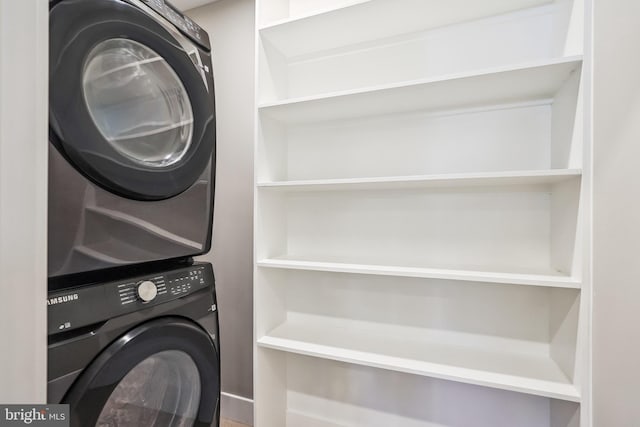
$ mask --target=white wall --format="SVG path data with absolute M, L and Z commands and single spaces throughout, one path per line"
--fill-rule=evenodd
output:
M 221 334 L 222 360 L 222 391 L 228 395 L 223 396 L 222 414 L 241 421 L 248 421 L 237 410 L 251 416 L 251 403 L 243 399 L 229 400 L 229 393 L 249 400 L 253 397 L 252 383 L 253 379 L 252 364 L 253 319 L 252 314 L 253 210 L 254 48 L 254 0 L 221 0 L 186 13 L 209 32 L 212 44 L 217 116 L 217 173 L 213 241 L 212 252 L 203 258 L 213 263 L 216 275 Z
M 636 0 L 594 0 L 594 199 L 593 332 L 593 393 L 594 427 L 619 427 L 640 425 L 640 178 L 640 49 L 640 3 Z
M 0 403 L 44 403 L 46 399 L 46 244 L 48 116 L 47 90 L 48 72 L 48 0 L 15 1 L 0 0 Z

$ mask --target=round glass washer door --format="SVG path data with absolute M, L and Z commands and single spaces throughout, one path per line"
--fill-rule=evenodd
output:
M 96 427 L 150 427 L 154 426 L 177 427 L 188 427 L 193 426 L 199 408 L 201 380 L 197 366 L 188 354 L 175 350 L 167 350 L 148 357 L 132 369 L 114 389 L 98 417 Z
M 209 332 L 194 322 L 177 316 L 152 319 L 136 326 L 106 346 L 84 369 L 68 390 L 61 403 L 69 404 L 71 427 L 77 427 L 191 427 L 209 427 L 219 419 L 220 387 L 220 366 L 217 348 Z M 203 300 L 191 300 L 195 304 L 209 304 L 210 296 L 202 294 Z M 98 336 L 99 340 L 107 338 L 108 334 Z
M 181 80 L 165 59 L 149 47 L 131 39 L 115 38 L 100 42 L 89 52 L 84 66 L 82 87 L 85 103 L 95 125 L 105 139 L 120 154 L 137 163 L 154 168 L 166 167 L 180 161 L 188 151 L 192 141 L 194 116 L 188 94 Z

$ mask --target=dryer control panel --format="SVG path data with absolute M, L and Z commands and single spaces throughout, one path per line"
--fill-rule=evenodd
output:
M 48 333 L 53 334 L 93 324 L 121 315 L 154 307 L 199 291 L 209 287 L 214 293 L 214 278 L 211 264 L 205 263 L 197 263 L 191 266 L 163 272 L 152 275 L 140 276 L 125 280 L 109 282 L 85 287 L 62 290 L 50 294 L 47 301 L 49 326 Z M 211 310 L 216 310 L 214 305 Z
M 210 50 L 210 44 L 208 34 L 198 25 L 189 18 L 181 13 L 177 11 L 177 9 L 168 2 L 164 0 L 141 0 L 151 7 L 156 12 L 169 21 L 183 33 L 195 42 L 197 42 L 208 50 Z

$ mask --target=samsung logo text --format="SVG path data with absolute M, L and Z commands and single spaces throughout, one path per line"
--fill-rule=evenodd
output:
M 47 305 L 52 305 L 71 302 L 77 300 L 79 298 L 78 294 L 69 294 L 67 295 L 50 298 L 47 301 Z

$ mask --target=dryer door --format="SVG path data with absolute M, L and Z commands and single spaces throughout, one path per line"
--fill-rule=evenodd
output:
M 212 158 L 215 145 L 215 122 L 213 95 L 205 83 L 200 67 L 189 56 L 198 50 L 194 45 L 189 53 L 176 37 L 147 11 L 120 0 L 62 0 L 50 10 L 50 139 L 67 159 L 84 175 L 107 190 L 126 197 L 139 200 L 158 200 L 172 197 L 187 189 L 199 178 Z
M 219 419 L 219 403 L 220 389 L 219 360 L 215 345 L 207 333 L 196 324 L 180 318 L 164 318 L 148 322 L 127 333 L 104 350 L 79 377 L 62 401 L 70 405 L 70 425 L 79 427 L 96 426 L 145 427 L 149 426 L 184 427 L 190 426 L 207 427 Z

